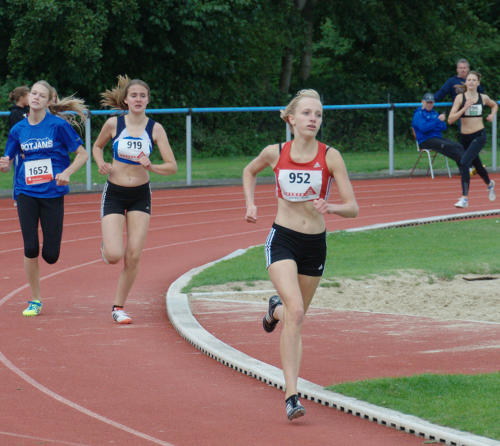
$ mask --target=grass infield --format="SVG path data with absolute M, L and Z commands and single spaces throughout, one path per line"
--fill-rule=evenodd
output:
M 333 281 L 337 278 L 346 277 L 361 279 L 373 275 L 389 274 L 404 270 L 423 270 L 431 277 L 451 278 L 459 274 L 492 274 L 500 272 L 500 217 L 486 219 L 436 223 L 404 228 L 383 229 L 353 233 L 343 231 L 328 234 L 327 241 L 329 247 L 324 277 L 325 281 Z M 437 424 L 500 440 L 500 426 L 498 422 L 500 411 L 500 372 L 488 374 L 474 375 L 444 375 L 428 374 L 394 379 L 388 378 L 338 384 L 327 388 L 333 391 L 381 406 L 417 416 Z M 231 282 L 246 282 L 251 285 L 255 280 L 268 280 L 265 264 L 263 245 L 249 249 L 244 255 L 216 263 L 193 278 L 182 292 L 189 292 L 193 287 Z

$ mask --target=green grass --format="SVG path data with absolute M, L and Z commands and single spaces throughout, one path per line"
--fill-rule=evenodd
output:
M 433 276 L 444 278 L 451 278 L 458 274 L 474 273 L 479 274 L 500 273 L 500 236 L 500 219 L 491 219 L 436 223 L 405 228 L 394 228 L 353 233 L 343 231 L 331 233 L 327 236 L 328 249 L 324 278 L 334 282 L 336 278 L 360 278 L 372 275 L 388 274 L 403 270 L 422 270 Z M 206 269 L 192 279 L 185 289 L 186 293 L 193 287 L 230 282 L 264 280 L 268 279 L 264 261 L 264 249 L 262 245 L 250 249 L 242 256 L 220 262 Z
M 428 374 L 399 378 L 386 378 L 339 384 L 327 387 L 327 389 L 383 407 L 394 409 L 404 413 L 414 415 L 434 423 L 494 439 L 500 440 L 500 425 L 499 421 L 500 411 L 500 372 L 476 375 L 444 375 Z
M 251 161 L 252 157 L 242 157 L 194 159 L 192 161 L 192 179 L 195 180 L 241 178 L 243 169 L 247 163 Z M 165 176 L 152 173 L 150 175 L 152 183 L 167 183 L 184 182 L 186 181 L 186 161 L 182 159 L 178 161 L 178 170 L 177 174 Z M 71 176 L 71 183 L 75 184 L 86 184 L 86 168 L 85 166 Z M 0 173 L 0 189 L 10 189 L 12 186 L 12 170 L 8 173 L 4 174 Z M 93 161 L 92 166 L 92 184 L 104 184 L 107 177 L 98 173 L 97 165 Z M 267 168 L 261 175 L 270 177 L 273 175 L 271 169 Z
M 404 270 L 423 270 L 433 277 L 451 278 L 460 273 L 500 273 L 500 221 L 497 217 L 488 219 L 451 222 L 443 222 L 405 228 L 383 229 L 353 233 L 343 231 L 329 234 L 327 239 L 328 251 L 325 273 L 325 285 L 335 286 L 337 278 L 348 277 L 361 279 L 371 275 L 392 273 Z M 500 411 L 500 372 L 481 375 L 425 375 L 394 379 L 388 378 L 338 384 L 327 388 L 377 405 L 420 417 L 431 422 L 495 439 L 500 440 L 500 426 L 498 422 Z M 193 287 L 231 282 L 267 280 L 263 245 L 249 249 L 244 255 L 216 263 L 193 278 L 182 292 L 189 292 Z
M 241 178 L 242 171 L 246 164 L 252 160 L 253 156 L 235 156 L 230 157 L 196 158 L 192 159 L 192 180 L 221 179 L 232 179 Z M 365 173 L 388 172 L 389 159 L 387 151 L 379 151 L 375 152 L 347 152 L 342 154 L 350 173 Z M 396 150 L 394 157 L 394 170 L 410 170 L 417 159 L 417 153 L 411 146 Z M 178 172 L 174 175 L 164 176 L 151 173 L 151 182 L 165 183 L 182 182 L 186 180 L 186 161 L 178 158 Z M 0 189 L 10 189 L 12 185 L 12 171 L 6 174 L 0 174 Z M 85 166 L 72 176 L 72 183 L 86 184 L 86 170 Z M 92 162 L 92 183 L 102 184 L 106 181 L 106 177 L 98 174 L 96 165 Z M 491 153 L 490 149 L 484 149 L 481 153 L 482 160 L 487 166 L 491 166 Z M 445 169 L 445 164 L 443 156 L 438 156 L 434 163 L 435 169 Z M 263 177 L 273 177 L 272 169 L 268 168 L 258 176 Z M 422 158 L 418 166 L 419 169 L 427 169 L 427 160 Z M 451 169 L 456 169 L 455 163 L 449 159 Z

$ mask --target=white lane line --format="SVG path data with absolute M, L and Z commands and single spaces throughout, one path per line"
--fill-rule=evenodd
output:
M 76 443 L 64 441 L 60 440 L 37 437 L 9 432 L 0 431 L 0 436 L 4 436 L 34 440 L 39 442 L 59 444 L 59 445 L 78 446 L 91 446 L 83 443 Z
M 163 446 L 173 446 L 172 444 L 155 438 L 98 414 L 70 400 L 69 400 L 54 392 L 35 380 L 18 368 L 0 352 L 0 362 L 4 364 L 9 369 L 19 377 L 40 391 L 52 398 L 88 416 L 118 429 L 126 432 L 138 437 Z
M 163 446 L 173 446 L 175 445 L 155 438 L 98 414 L 80 405 L 69 400 L 54 392 L 32 378 L 16 366 L 0 351 L 0 363 L 1 363 L 19 377 L 40 391 L 52 398 L 88 416 L 121 430 Z M 202 238 L 194 240 L 182 241 L 144 249 L 144 251 L 148 251 L 186 244 L 196 243 L 252 233 L 262 231 L 268 232 L 268 228 L 255 230 Z M 85 267 L 102 261 L 101 258 L 63 269 L 52 273 L 40 278 L 41 281 L 48 279 L 53 277 L 76 269 Z M 26 284 L 12 291 L 0 299 L 0 307 L 18 293 L 30 286 Z
M 163 446 L 174 446 L 173 444 L 163 441 L 124 425 L 94 412 L 72 401 L 65 398 L 46 387 L 28 375 L 16 366 L 0 351 L 0 362 L 9 369 L 16 375 L 37 389 L 52 398 L 90 417 L 123 431 L 138 437 Z M 102 261 L 100 258 L 99 259 L 66 268 L 50 274 L 40 279 L 42 281 L 58 275 Z M 0 306 L 2 305 L 20 291 L 30 286 L 25 284 L 0 299 Z

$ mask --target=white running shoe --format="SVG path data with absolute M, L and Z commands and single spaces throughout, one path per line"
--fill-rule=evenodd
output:
M 490 180 L 490 184 L 487 187 L 488 193 L 488 197 L 490 201 L 495 201 L 496 197 L 495 190 L 495 184 L 494 180 Z
M 115 321 L 120 324 L 128 324 L 132 323 L 132 319 L 131 318 L 124 310 L 120 309 L 116 309 L 112 311 L 112 316 Z
M 453 205 L 458 208 L 467 208 L 468 206 L 468 198 L 462 197 Z

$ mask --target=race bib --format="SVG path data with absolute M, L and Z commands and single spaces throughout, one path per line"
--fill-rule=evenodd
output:
M 125 159 L 137 162 L 140 158 L 144 156 L 149 157 L 150 153 L 150 146 L 148 141 L 140 138 L 132 139 L 125 138 L 118 141 L 117 153 L 119 157 Z
M 32 185 L 44 183 L 49 182 L 53 180 L 53 172 L 51 158 L 35 160 L 24 162 L 25 174 L 25 180 L 27 185 Z
M 482 104 L 472 104 L 467 110 L 465 114 L 468 116 L 474 117 L 475 116 L 481 116 L 482 114 Z
M 322 184 L 322 172 L 319 170 L 290 170 L 284 169 L 279 171 L 278 180 L 283 198 L 289 201 L 307 201 L 319 198 Z

